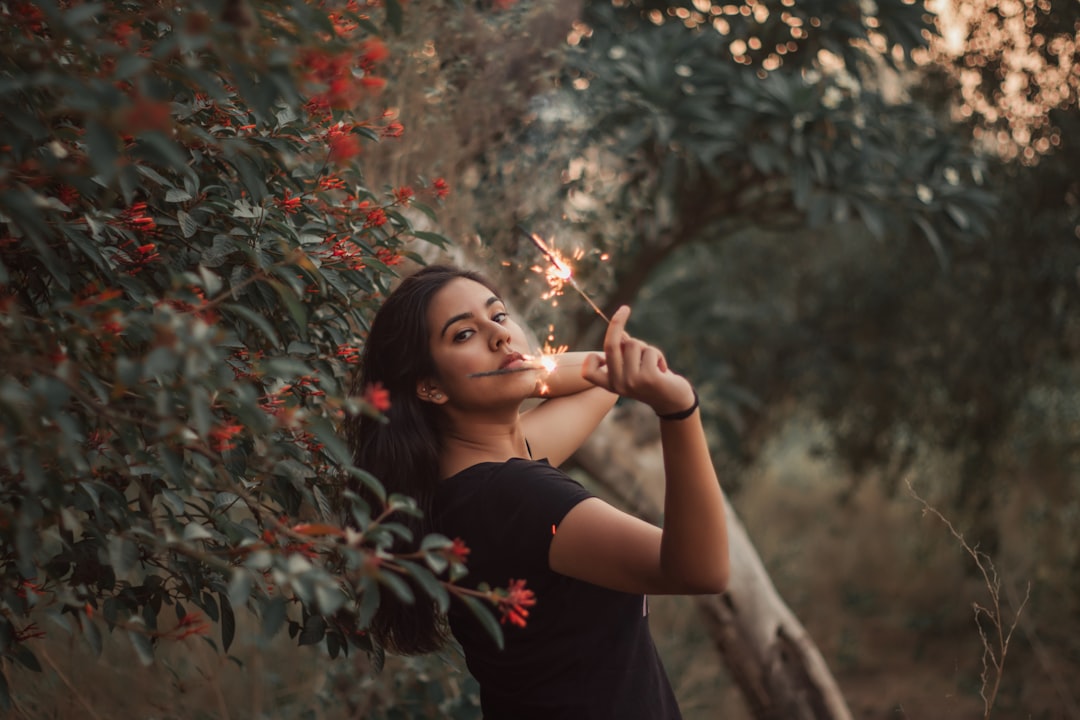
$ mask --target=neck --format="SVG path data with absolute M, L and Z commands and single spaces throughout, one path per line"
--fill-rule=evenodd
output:
M 512 458 L 528 458 L 529 454 L 524 433 L 516 410 L 513 415 L 502 419 L 451 418 L 443 434 L 440 456 L 440 476 L 446 478 L 473 465 L 483 462 L 504 462 Z

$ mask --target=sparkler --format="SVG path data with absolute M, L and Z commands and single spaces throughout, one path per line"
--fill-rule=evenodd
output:
M 550 266 L 545 270 L 545 274 L 555 294 L 561 294 L 563 284 L 569 283 L 589 305 L 607 324 L 610 320 L 591 298 L 587 295 L 574 278 L 572 269 L 558 251 L 552 248 L 538 235 L 530 232 L 518 224 L 514 230 L 528 239 L 536 246 L 549 262 Z
M 570 285 L 607 324 L 611 321 L 604 313 L 576 282 L 571 266 L 557 250 L 549 246 L 539 235 L 530 232 L 518 224 L 514 230 L 527 238 L 544 256 L 551 264 L 543 271 L 551 289 L 551 294 L 557 295 L 561 294 L 566 284 Z M 518 366 L 468 374 L 468 378 L 475 378 L 538 370 L 543 372 L 545 377 L 558 366 L 555 356 L 566 350 L 565 346 L 553 348 L 546 343 L 539 356 L 524 355 L 526 362 Z M 546 393 L 546 387 L 541 379 L 541 393 Z

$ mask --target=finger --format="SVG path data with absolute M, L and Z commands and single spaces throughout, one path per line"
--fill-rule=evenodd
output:
M 606 362 L 602 356 L 596 353 L 591 353 L 586 356 L 582 366 L 582 374 L 583 378 L 600 387 L 610 390 L 610 380 L 607 367 Z
M 663 353 L 658 350 L 659 355 L 659 359 L 658 366 L 661 372 L 664 373 L 668 372 L 669 368 L 666 358 Z
M 630 308 L 622 305 L 613 315 L 606 332 L 604 342 L 604 349 L 608 370 L 608 374 L 612 389 L 619 387 L 623 377 L 623 366 L 621 354 L 621 347 L 624 340 L 626 322 L 630 314 Z
M 643 364 L 644 355 L 649 346 L 638 340 L 630 339 L 624 342 L 622 354 L 623 362 L 623 372 L 625 381 L 628 385 L 632 385 L 639 377 L 643 369 L 647 369 L 647 366 Z
M 666 371 L 666 362 L 661 352 L 656 348 L 652 346 L 647 346 L 642 355 L 641 365 L 643 370 L 652 371 L 658 371 L 662 373 Z

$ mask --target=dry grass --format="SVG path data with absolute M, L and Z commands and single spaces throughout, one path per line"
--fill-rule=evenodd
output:
M 971 617 L 974 602 L 1003 618 L 1001 642 L 1005 640 L 1025 593 L 1009 572 L 1046 564 L 1038 538 L 1025 525 L 1009 521 L 1024 513 L 1012 503 L 1002 520 L 1003 542 L 1010 547 L 997 599 L 986 600 L 991 577 L 971 572 L 971 554 L 933 518 L 923 517 L 923 507 L 904 492 L 887 493 L 881 483 L 868 478 L 853 488 L 850 479 L 810 451 L 821 430 L 807 418 L 797 418 L 779 433 L 762 457 L 769 459 L 746 478 L 734 502 L 780 593 L 814 638 L 834 673 L 856 718 L 863 720 L 944 718 L 963 720 L 985 718 L 991 706 L 994 718 L 1078 718 L 1069 679 L 1080 675 L 1079 622 L 1060 609 L 1070 606 L 1067 586 L 1043 587 L 1038 584 L 1008 649 L 1009 665 L 1004 668 L 1000 640 L 987 636 L 999 664 L 1000 688 L 989 706 L 982 697 L 992 693 L 994 659 L 990 659 L 989 685 L 984 681 L 983 640 Z M 739 720 L 747 715 L 709 648 L 695 642 L 696 622 L 688 605 L 674 598 L 669 605 L 654 604 L 653 625 L 688 720 L 723 717 Z M 938 482 L 927 494 L 931 506 L 947 507 L 953 490 L 942 478 L 952 477 L 947 461 L 924 469 Z M 1052 628 L 1047 640 L 1040 640 L 1039 627 Z

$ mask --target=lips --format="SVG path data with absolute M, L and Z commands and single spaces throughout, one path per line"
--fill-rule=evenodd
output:
M 505 357 L 500 365 L 499 370 L 508 369 L 522 363 L 525 359 L 523 355 L 514 351 Z

